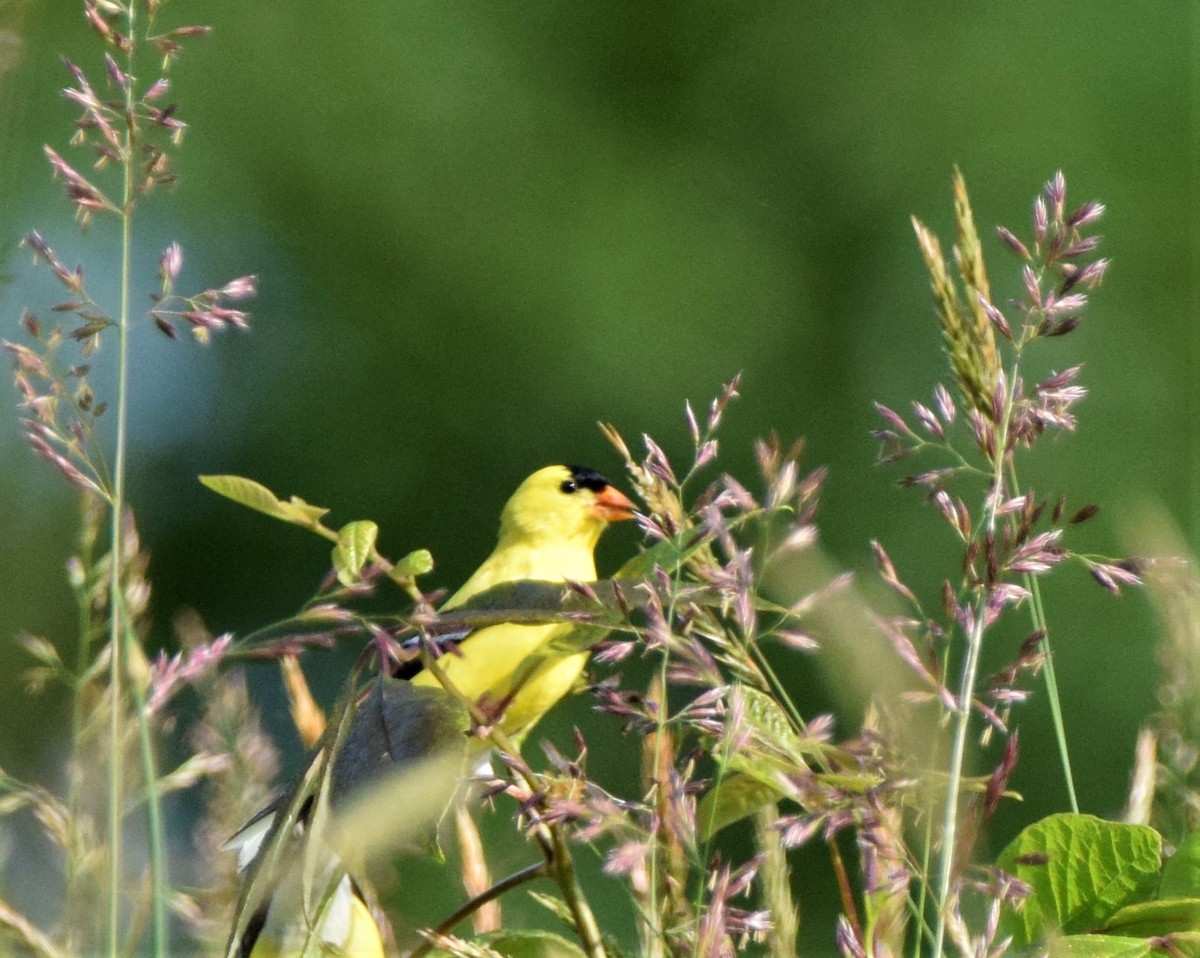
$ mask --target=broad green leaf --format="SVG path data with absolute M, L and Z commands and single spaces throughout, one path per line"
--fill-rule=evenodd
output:
M 1092 934 L 1060 937 L 1052 942 L 1047 953 L 1047 958 L 1144 958 L 1152 953 L 1150 943 L 1144 939 Z
M 784 794 L 779 786 L 764 782 L 750 775 L 734 772 L 720 779 L 702 798 L 697 807 L 696 817 L 698 837 L 702 841 L 707 841 L 724 828 L 752 814 L 772 802 L 778 801 Z
M 1108 920 L 1102 930 L 1107 933 L 1133 937 L 1157 937 L 1180 932 L 1200 932 L 1200 898 L 1173 898 L 1139 902 L 1122 908 Z
M 859 793 L 864 793 L 874 788 L 878 788 L 884 781 L 883 775 L 875 774 L 827 773 L 820 773 L 818 777 L 822 784 L 836 789 Z
M 1068 935 L 1100 930 L 1122 907 L 1150 899 L 1158 885 L 1162 837 L 1149 827 L 1108 822 L 1092 816 L 1065 813 L 1047 817 L 1023 830 L 998 857 L 998 867 L 1031 885 L 1032 893 L 1019 912 L 1006 910 L 1003 921 L 1005 934 L 1011 934 L 1018 949 L 1045 939 L 1058 931 Z
M 244 506 L 278 518 L 283 504 L 267 487 L 253 480 L 234 475 L 201 475 L 198 480 L 209 489 Z
M 1171 958 L 1200 958 L 1200 932 L 1184 932 L 1170 935 L 1163 939 L 1153 941 L 1153 954 L 1167 956 Z
M 201 475 L 198 480 L 207 488 L 242 505 L 281 520 L 308 528 L 314 528 L 329 510 L 309 504 L 295 495 L 287 502 L 282 501 L 267 487 L 251 479 L 234 475 Z
M 819 743 L 805 740 L 796 732 L 784 711 L 770 695 L 749 686 L 739 686 L 732 692 L 730 715 L 742 715 L 742 722 L 729 722 L 725 742 L 713 748 L 714 759 L 726 769 L 726 775 L 713 786 L 700 803 L 706 813 L 698 818 L 700 837 L 706 840 L 723 828 L 781 798 L 784 793 L 778 783 L 778 774 L 792 774 L 809 769 L 806 757 L 815 755 L 824 747 Z
M 332 551 L 332 560 L 339 582 L 348 587 L 357 582 L 362 569 L 370 559 L 378 534 L 378 526 L 368 519 L 348 523 L 339 530 L 337 543 Z
M 1158 892 L 1158 898 L 1179 898 L 1200 897 L 1200 830 L 1193 832 L 1186 837 L 1177 850 L 1163 865 L 1162 876 Z
M 1200 932 L 1184 932 L 1170 935 L 1164 938 L 1139 938 L 1111 935 L 1079 935 L 1062 937 L 1050 943 L 1047 958 L 1144 958 L 1151 955 L 1169 958 L 1200 958 Z

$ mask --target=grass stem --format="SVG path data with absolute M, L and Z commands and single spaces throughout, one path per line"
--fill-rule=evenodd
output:
M 958 819 L 967 738 L 970 725 L 987 612 L 988 591 L 985 586 L 975 605 L 973 621 L 967 635 L 967 647 L 962 669 L 955 711 L 947 780 L 937 887 L 937 915 L 933 955 L 942 958 L 954 870 Z M 993 539 L 997 526 L 997 509 L 1001 501 L 1010 422 L 1012 418 L 1015 384 L 1019 381 L 1018 366 L 1015 362 L 1008 383 L 996 435 L 992 479 L 985 505 L 987 533 Z
M 129 346 L 132 289 L 133 215 L 136 202 L 135 173 L 137 138 L 134 58 L 136 49 L 137 5 L 132 1 L 126 6 L 128 46 L 126 54 L 125 117 L 122 163 L 121 247 L 119 309 L 117 319 L 117 372 L 116 425 L 110 519 L 110 566 L 109 641 L 111 653 L 109 715 L 110 754 L 108 823 L 109 876 L 108 950 L 111 958 L 119 956 L 122 853 L 125 674 L 134 658 L 138 639 L 125 602 L 124 577 L 126 562 L 123 545 L 128 438 Z M 128 683 L 135 703 L 143 776 L 147 799 L 147 818 L 152 888 L 152 941 L 154 954 L 160 958 L 167 954 L 166 900 L 167 896 L 165 852 L 152 737 L 143 689 L 133 679 Z
M 108 637 L 110 652 L 108 813 L 107 822 L 109 861 L 108 955 L 112 958 L 120 957 L 120 919 L 122 850 L 123 756 L 123 684 L 126 661 L 124 642 L 126 612 L 123 584 L 124 562 L 122 536 L 127 436 L 128 376 L 128 334 L 131 286 L 133 172 L 134 131 L 128 124 L 124 137 L 124 199 L 121 215 L 120 303 L 117 320 L 117 371 L 116 432 L 110 510 L 109 628 Z M 128 5 L 129 36 L 133 36 L 135 21 L 135 4 Z

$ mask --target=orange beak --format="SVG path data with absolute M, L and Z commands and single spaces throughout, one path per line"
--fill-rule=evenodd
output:
M 633 518 L 634 504 L 614 486 L 610 485 L 595 495 L 595 502 L 592 509 L 593 515 L 602 520 L 608 522 L 628 520 Z

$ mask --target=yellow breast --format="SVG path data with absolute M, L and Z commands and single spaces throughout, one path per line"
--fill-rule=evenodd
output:
M 455 652 L 446 653 L 437 661 L 448 680 L 487 714 L 498 716 L 500 729 L 510 736 L 521 736 L 548 710 L 577 684 L 587 662 L 587 653 L 563 654 L 554 648 L 555 641 L 571 633 L 570 625 L 518 625 L 505 623 L 479 630 L 468 637 Z M 414 684 L 432 686 L 439 683 L 432 673 L 424 671 L 413 678 Z

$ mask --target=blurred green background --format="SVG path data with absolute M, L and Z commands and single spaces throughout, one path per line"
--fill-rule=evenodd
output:
M 333 521 L 378 520 L 387 555 L 427 546 L 439 562 L 430 584 L 453 586 L 489 551 L 500 505 L 523 475 L 550 461 L 586 462 L 618 478 L 621 466 L 593 424 L 611 420 L 631 442 L 647 431 L 682 460 L 688 451 L 682 403 L 704 404 L 739 369 L 745 380 L 721 434 L 723 468 L 749 478 L 752 439 L 771 430 L 808 440 L 807 465 L 831 467 L 820 520 L 825 548 L 841 566 L 870 572 L 869 538 L 881 539 L 908 580 L 931 597 L 956 567 L 953 537 L 915 491 L 894 488 L 899 471 L 873 467 L 873 399 L 903 409 L 945 376 L 938 331 L 909 215 L 951 235 L 950 168 L 966 173 L 998 299 L 1017 292 L 1015 262 L 992 236 L 996 222 L 1027 236 L 1030 199 L 1058 167 L 1066 171 L 1069 201 L 1107 202 L 1102 252 L 1116 261 L 1078 333 L 1036 351 L 1032 373 L 1086 363 L 1078 434 L 1043 444 L 1021 468 L 1037 491 L 1103 506 L 1073 542 L 1082 551 L 1122 553 L 1129 525 L 1147 503 L 1189 523 L 1194 408 L 1193 284 L 1196 226 L 1195 22 L 1185 4 L 1014 2 L 1004 4 L 789 2 L 394 2 L 255 4 L 217 0 L 166 6 L 163 23 L 208 22 L 216 34 L 187 46 L 171 91 L 190 129 L 177 165 L 181 184 L 147 203 L 137 237 L 143 294 L 152 291 L 158 254 L 172 238 L 185 248 L 181 287 L 199 289 L 250 272 L 262 280 L 251 334 L 222 336 L 209 350 L 167 341 L 147 323 L 134 336 L 131 494 L 153 562 L 155 646 L 171 647 L 170 618 L 183 606 L 196 608 L 214 631 L 245 630 L 293 611 L 324 572 L 328 552 L 318 540 L 222 501 L 195 482 L 197 473 L 236 472 L 333 508 Z M 14 246 L 35 226 L 107 296 L 117 247 L 106 223 L 81 238 L 39 151 L 45 142 L 65 153 L 75 113 L 60 97 L 63 54 L 100 77 L 98 48 L 73 1 L 0 0 L 0 301 L 3 337 L 15 338 L 22 306 L 44 311 L 59 292 Z M 63 572 L 75 525 L 74 496 L 20 441 L 11 400 L 0 418 L 0 729 L 0 766 L 53 779 L 62 754 L 63 700 L 21 692 L 22 655 L 10 638 L 23 628 L 70 646 L 74 620 Z M 1075 566 L 1056 572 L 1045 592 L 1083 810 L 1111 816 L 1122 807 L 1136 728 L 1154 708 L 1156 619 L 1142 596 L 1111 599 Z M 1004 810 L 993 832 L 996 849 L 1027 821 L 1065 806 L 1041 691 L 1020 716 L 1023 761 L 1012 783 L 1027 799 Z M 820 657 L 788 660 L 789 677 L 808 712 L 839 708 L 848 733 L 856 715 Z M 811 953 L 832 952 L 829 878 L 820 849 L 797 856 L 812 902 L 803 931 Z M 256 692 L 284 748 L 295 758 L 275 670 L 258 668 Z M 607 743 L 615 732 L 580 699 L 546 733 L 565 746 L 572 721 Z M 328 656 L 311 668 L 319 695 L 334 695 L 346 659 Z M 609 570 L 637 546 L 627 527 L 603 543 L 601 565 Z M 10 870 L 31 848 L 10 838 Z M 990 665 L 1004 663 L 1013 646 L 991 649 Z

